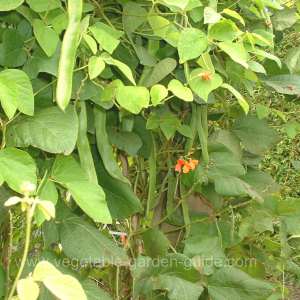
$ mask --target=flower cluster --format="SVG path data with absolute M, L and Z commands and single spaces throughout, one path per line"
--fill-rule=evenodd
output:
M 175 171 L 180 173 L 182 172 L 186 174 L 195 169 L 199 162 L 200 161 L 192 159 L 186 160 L 181 158 L 177 160 L 177 163 L 175 167 Z

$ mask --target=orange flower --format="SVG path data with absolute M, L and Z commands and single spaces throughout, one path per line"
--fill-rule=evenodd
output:
M 197 167 L 197 166 L 199 163 L 199 161 L 197 160 L 190 159 L 189 161 L 189 165 L 192 171 L 193 170 Z
M 128 241 L 126 233 L 124 233 L 120 235 L 120 239 L 123 246 L 126 247 L 128 245 Z
M 180 173 L 183 172 L 185 174 L 189 173 L 192 169 L 193 171 L 199 163 L 199 161 L 197 160 L 189 159 L 189 161 L 183 159 L 179 159 L 175 167 L 175 171 Z
M 200 74 L 202 79 L 202 80 L 207 81 L 211 80 L 212 78 L 211 73 L 209 72 L 204 72 Z

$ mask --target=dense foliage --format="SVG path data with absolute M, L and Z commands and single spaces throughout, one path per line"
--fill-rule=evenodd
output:
M 1 130 L 0 169 L 0 226 L 1 232 L 0 299 L 33 300 L 37 299 L 88 300 L 104 299 L 259 300 L 296 299 L 289 287 L 299 285 L 300 194 L 297 186 L 286 193 L 285 180 L 278 175 L 279 184 L 268 173 L 275 150 L 268 152 L 274 145 L 295 139 L 300 131 L 298 97 L 300 93 L 300 47 L 287 46 L 281 54 L 278 45 L 286 32 L 293 33 L 299 30 L 300 3 L 293 1 L 267 0 L 144 0 L 138 1 L 116 0 L 0 0 L 0 120 Z M 296 174 L 300 170 L 299 149 L 295 149 L 287 166 L 284 160 L 277 163 L 279 169 L 292 169 Z M 288 110 L 280 109 L 278 103 L 287 103 Z

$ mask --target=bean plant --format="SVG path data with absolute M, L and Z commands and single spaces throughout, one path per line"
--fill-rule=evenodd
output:
M 260 167 L 267 152 L 281 139 L 277 129 L 269 124 L 268 115 L 273 114 L 281 118 L 281 126 L 292 139 L 300 132 L 300 124 L 290 119 L 287 124 L 286 113 L 252 101 L 260 90 L 281 94 L 281 101 L 297 102 L 300 94 L 300 48 L 290 48 L 284 57 L 276 55 L 276 47 L 285 32 L 299 30 L 300 1 L 266 0 L 32 0 L 0 0 L 0 126 L 1 130 L 0 161 L 0 300 L 98 300 L 102 299 L 261 300 L 296 299 L 288 288 L 299 284 L 300 198 L 280 196 L 281 186 Z

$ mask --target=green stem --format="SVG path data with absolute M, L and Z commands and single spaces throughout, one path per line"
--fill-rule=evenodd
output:
M 186 143 L 185 148 L 185 153 L 188 154 L 192 148 L 193 146 L 197 131 L 197 120 L 196 105 L 194 104 L 192 104 L 192 110 L 191 114 L 190 127 L 192 131 L 192 138 L 189 138 Z
M 197 112 L 198 126 L 197 128 L 200 142 L 202 151 L 202 156 L 204 163 L 208 164 L 207 163 L 209 162 L 208 145 L 208 138 L 207 119 L 207 107 L 202 105 L 198 105 L 197 108 Z M 205 122 L 204 127 L 203 125 L 204 121 Z
M 117 268 L 116 271 L 116 300 L 119 300 L 120 299 L 119 294 L 119 282 L 120 270 L 120 266 L 115 267 Z
M 150 210 L 155 206 L 156 196 L 155 198 L 156 188 L 156 157 L 157 159 L 155 140 L 153 136 L 152 137 L 153 144 L 151 154 L 149 158 L 149 184 L 148 197 L 146 207 L 146 218 L 151 224 L 150 215 Z
M 32 220 L 35 208 L 35 205 L 32 206 L 27 208 L 26 215 L 26 232 L 24 250 L 19 270 L 15 279 L 7 300 L 11 300 L 13 297 L 19 280 L 23 272 L 28 255 L 29 251 L 32 225 Z

